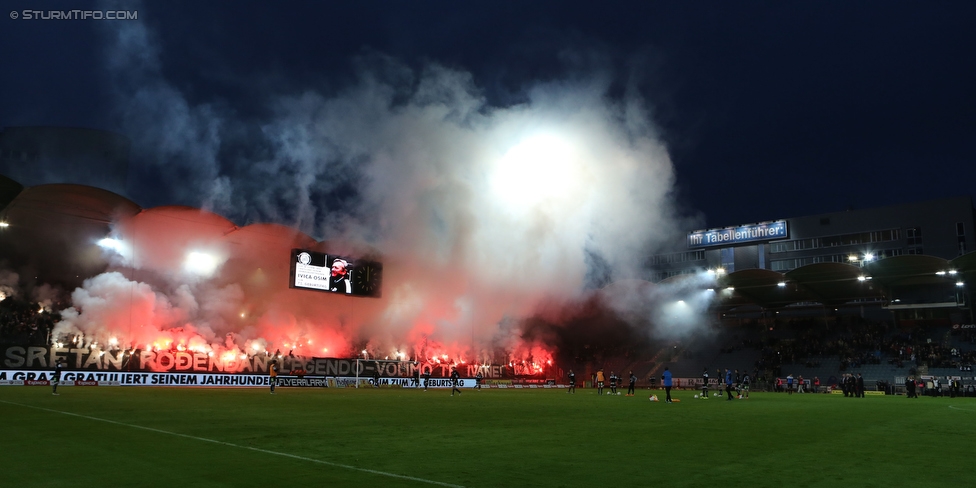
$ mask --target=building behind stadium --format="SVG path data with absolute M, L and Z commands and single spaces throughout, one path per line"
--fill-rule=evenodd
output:
M 976 270 L 976 231 L 976 214 L 970 197 L 952 197 L 935 200 L 787 218 L 769 222 L 751 223 L 725 228 L 688 231 L 684 242 L 675 246 L 676 252 L 651 256 L 648 261 L 649 281 L 663 283 L 680 280 L 683 276 L 710 270 L 719 274 L 725 296 L 716 304 L 726 318 L 775 314 L 818 315 L 825 313 L 856 313 L 907 324 L 928 324 L 939 325 L 973 323 L 971 287 Z

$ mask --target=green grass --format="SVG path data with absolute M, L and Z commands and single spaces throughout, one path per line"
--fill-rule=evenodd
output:
M 864 486 L 891 487 L 973 486 L 971 471 L 976 430 L 976 399 L 873 397 L 854 399 L 835 395 L 754 393 L 747 401 L 693 400 L 693 392 L 677 392 L 681 404 L 649 403 L 645 389 L 635 397 L 598 396 L 590 389 L 569 396 L 564 390 L 514 390 L 466 391 L 461 397 L 451 397 L 448 390 L 419 391 L 394 389 L 281 389 L 275 396 L 262 389 L 64 387 L 56 397 L 46 387 L 0 387 L 0 453 L 5 461 L 0 479 L 4 486 L 315 486 L 437 486 L 431 482 L 470 487 L 707 486 L 789 487 Z

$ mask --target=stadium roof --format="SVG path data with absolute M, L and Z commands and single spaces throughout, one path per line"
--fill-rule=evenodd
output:
M 51 282 L 70 287 L 78 286 L 83 279 L 102 272 L 110 265 L 109 259 L 97 244 L 102 239 L 119 233 L 141 250 L 130 257 L 132 265 L 139 268 L 151 260 L 157 268 L 178 269 L 186 259 L 186 249 L 213 252 L 261 270 L 269 283 L 286 283 L 289 270 L 286 255 L 295 248 L 380 260 L 379 251 L 365 243 L 334 240 L 319 241 L 295 228 L 273 223 L 256 223 L 238 226 L 224 216 L 195 207 L 172 205 L 144 208 L 125 197 L 104 189 L 78 184 L 47 184 L 27 187 L 0 174 L 0 219 L 8 224 L 0 234 L 0 265 L 39 282 Z
M 746 269 L 727 274 L 718 281 L 721 286 L 728 289 L 718 307 L 727 311 L 747 304 L 769 309 L 775 309 L 798 303 L 813 302 L 834 306 L 853 302 L 871 300 L 890 300 L 892 288 L 942 286 L 955 283 L 958 279 L 964 282 L 976 279 L 976 251 L 951 260 L 922 255 L 905 255 L 882 259 L 860 266 L 844 263 L 821 263 L 808 265 L 783 273 L 761 269 Z

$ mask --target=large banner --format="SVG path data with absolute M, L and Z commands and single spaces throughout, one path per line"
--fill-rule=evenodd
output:
M 687 244 L 689 249 L 701 248 L 715 246 L 726 246 L 761 241 L 784 239 L 789 237 L 787 221 L 781 220 L 772 222 L 768 222 L 717 229 L 692 231 L 687 234 Z
M 429 372 L 431 377 L 450 377 L 452 365 L 445 363 L 433 363 L 406 361 L 372 360 L 337 358 L 310 358 L 306 369 L 309 374 L 331 376 L 360 376 L 373 377 L 376 371 L 382 377 L 391 377 L 412 378 L 418 374 L 422 376 Z M 454 367 L 458 370 L 459 375 L 463 377 L 474 377 L 480 372 L 485 379 L 510 379 L 516 377 L 518 369 L 504 365 L 461 364 Z M 529 368 L 525 368 L 525 373 L 530 372 Z
M 267 375 L 184 373 L 101 372 L 75 371 L 64 371 L 61 375 L 59 384 L 67 386 L 167 386 L 190 387 L 270 387 L 271 377 Z M 377 386 L 372 378 L 307 376 L 277 376 L 276 383 L 280 387 L 323 388 L 328 387 L 386 387 L 423 388 L 425 383 L 423 377 L 417 382 L 409 378 L 381 378 Z M 24 385 L 29 386 L 49 386 L 53 380 L 54 371 L 14 370 L 0 370 L 0 386 Z M 426 388 L 453 388 L 452 380 L 446 378 L 430 378 L 426 383 Z M 468 378 L 459 380 L 458 388 L 472 388 L 476 386 L 475 380 Z
M 202 352 L 141 350 L 127 351 L 120 350 L 102 351 L 98 349 L 71 347 L 5 345 L 1 347 L 0 367 L 24 369 L 52 369 L 58 358 L 63 360 L 66 369 L 83 370 L 116 371 L 191 372 L 250 373 L 266 373 L 271 359 L 267 355 L 243 356 L 234 354 L 210 355 Z M 304 357 L 286 356 L 279 361 L 283 371 L 302 368 L 305 364 Z
M 35 371 L 40 370 L 52 370 L 57 359 L 61 359 L 66 370 L 98 372 L 193 373 L 251 374 L 266 375 L 272 357 L 263 354 L 254 356 L 218 354 L 212 356 L 202 352 L 137 350 L 131 351 L 103 351 L 87 348 L 42 346 L 0 345 L 0 369 Z M 345 358 L 324 358 L 284 355 L 278 359 L 280 372 L 314 376 L 345 377 L 374 377 L 377 371 L 382 378 L 413 378 L 428 373 L 433 378 L 450 377 L 452 365 L 447 363 L 353 359 Z M 485 380 L 494 380 L 537 377 L 545 378 L 530 367 L 476 364 L 460 364 L 455 366 L 461 377 L 473 378 L 480 372 Z

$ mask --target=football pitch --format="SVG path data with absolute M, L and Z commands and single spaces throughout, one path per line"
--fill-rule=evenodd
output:
M 449 390 L 373 389 L 280 389 L 273 396 L 265 389 L 63 387 L 55 397 L 47 387 L 1 387 L 0 392 L 2 479 L 4 486 L 56 487 L 63 486 L 357 486 L 409 487 L 442 486 L 484 487 L 695 486 L 773 487 L 868 486 L 973 486 L 976 448 L 976 398 L 874 396 L 858 399 L 837 395 L 753 393 L 749 400 L 693 399 L 694 391 L 674 392 L 680 403 L 649 402 L 649 390 L 639 390 L 636 397 L 597 395 L 594 390 L 579 389 L 573 396 L 560 389 L 467 391 L 453 398 Z

